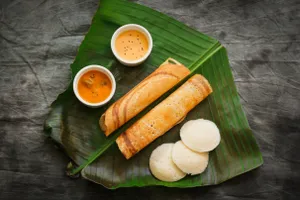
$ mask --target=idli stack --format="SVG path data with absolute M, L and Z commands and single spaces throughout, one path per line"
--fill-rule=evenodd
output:
M 150 170 L 154 176 L 158 179 L 163 181 L 172 182 L 177 181 L 185 177 L 186 174 L 195 175 L 200 174 L 204 172 L 208 165 L 209 159 L 209 151 L 211 151 L 217 147 L 221 140 L 220 133 L 218 128 L 215 123 L 211 121 L 203 119 L 199 119 L 186 122 L 182 127 L 180 131 L 180 135 L 181 139 L 175 143 L 166 143 L 159 146 L 153 151 L 150 157 Z

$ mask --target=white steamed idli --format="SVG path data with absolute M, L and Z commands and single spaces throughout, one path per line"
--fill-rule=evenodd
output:
M 182 141 L 186 146 L 192 150 L 199 152 L 207 152 L 212 150 L 216 148 L 220 142 L 221 139 L 219 130 L 215 123 L 211 121 L 202 119 L 198 119 L 196 120 L 192 120 L 185 123 L 182 127 L 180 131 L 180 136 Z
M 163 181 L 172 182 L 177 181 L 183 178 L 186 174 L 179 169 L 174 163 L 172 159 L 172 151 L 174 144 L 172 143 L 166 143 L 157 147 L 152 153 L 150 157 L 149 166 L 150 164 L 150 170 L 153 175 L 158 179 Z
M 179 169 L 188 174 L 194 175 L 202 173 L 206 168 L 208 164 L 209 157 L 209 153 L 205 152 L 201 153 L 193 151 L 190 149 L 185 145 L 184 145 L 182 141 L 177 141 L 179 142 L 176 142 L 173 148 L 172 155 L 173 162 L 176 164 Z

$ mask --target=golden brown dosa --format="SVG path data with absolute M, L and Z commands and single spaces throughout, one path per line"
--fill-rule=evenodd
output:
M 135 87 L 132 89 L 125 95 L 109 107 L 107 111 L 102 115 L 99 121 L 99 124 L 101 128 L 105 133 L 106 136 L 110 135 L 112 132 L 116 130 L 139 113 L 145 108 L 174 86 L 189 74 L 191 72 L 187 68 L 173 59 L 169 58 L 158 68 Z
M 190 110 L 191 110 L 211 93 L 212 93 L 212 89 L 209 83 L 202 75 L 196 74 L 188 80 L 180 87 L 163 101 L 151 110 L 144 116 L 136 122 L 129 128 L 118 137 L 116 141 L 120 150 L 127 159 L 131 158 L 134 155 L 157 138 L 161 136 L 178 123 L 181 119 L 185 117 Z

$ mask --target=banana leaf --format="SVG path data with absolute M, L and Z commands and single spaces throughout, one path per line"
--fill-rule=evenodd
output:
M 102 0 L 93 20 L 89 31 L 79 48 L 78 53 L 71 67 L 73 78 L 81 68 L 91 64 L 97 64 L 107 67 L 116 77 L 117 89 L 112 101 L 106 106 L 96 109 L 89 108 L 83 105 L 78 101 L 73 93 L 72 84 L 52 103 L 50 113 L 45 123 L 45 132 L 55 141 L 60 144 L 67 154 L 79 167 L 70 169 L 69 173 L 73 175 L 81 171 L 82 176 L 87 179 L 109 188 L 158 185 L 170 187 L 192 187 L 217 184 L 258 167 L 263 163 L 262 157 L 241 105 L 229 64 L 226 49 L 216 40 L 192 29 L 174 19 L 154 10 L 138 4 L 122 0 Z M 170 56 L 189 67 L 193 74 L 198 73 L 204 75 L 211 84 L 214 92 L 189 113 L 184 121 L 153 142 L 130 160 L 126 160 L 120 152 L 115 142 L 116 138 L 132 124 L 165 98 L 180 85 L 183 81 L 177 85 L 148 107 L 138 115 L 108 137 L 100 130 L 98 122 L 99 118 L 112 103 L 117 100 L 152 72 Z M 204 118 L 214 121 L 220 129 L 222 139 L 220 144 L 214 151 L 210 152 L 209 166 L 202 175 L 188 176 L 177 182 L 169 183 L 157 180 L 151 174 L 148 166 L 150 154 L 158 145 L 168 142 L 176 142 L 179 138 L 179 130 L 184 122 L 199 118 Z M 128 23 L 140 24 L 149 30 L 153 38 L 154 46 L 150 57 L 140 66 L 133 68 L 123 66 L 115 59 L 110 48 L 110 40 L 112 35 L 117 28 Z

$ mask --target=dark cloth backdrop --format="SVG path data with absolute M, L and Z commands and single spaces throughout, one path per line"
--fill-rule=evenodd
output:
M 74 180 L 65 176 L 64 169 L 69 160 L 61 150 L 55 147 L 53 142 L 43 135 L 43 123 L 49 110 L 49 105 L 66 87 L 71 79 L 69 67 L 76 55 L 77 49 L 89 28 L 93 16 L 98 6 L 98 0 L 0 0 L 0 199 L 7 199 L 125 199 L 224 199 L 300 199 L 300 134 L 300 0 L 161 0 L 137 1 L 171 16 L 198 30 L 218 39 L 227 49 L 235 80 L 244 109 L 263 155 L 264 163 L 260 168 L 216 186 L 186 189 L 174 189 L 158 187 L 128 188 L 111 191 L 93 183 L 80 179 Z

